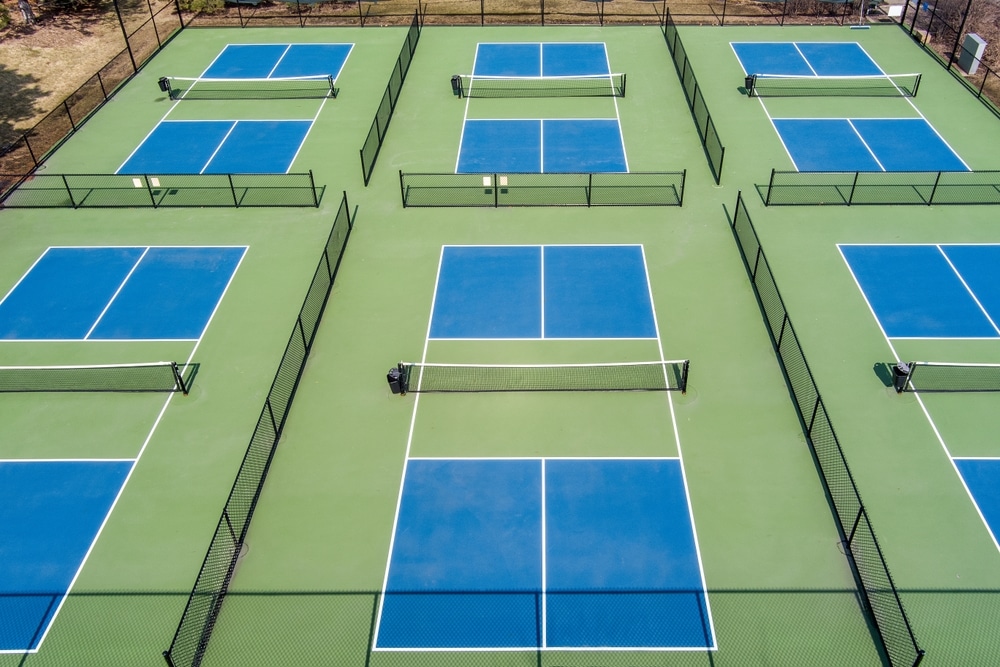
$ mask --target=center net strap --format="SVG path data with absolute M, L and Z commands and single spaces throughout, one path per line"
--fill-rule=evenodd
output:
M 586 391 L 686 391 L 689 360 L 670 361 L 552 365 L 478 365 L 413 363 L 399 362 L 398 373 L 402 392 L 483 392 Z
M 519 77 L 472 75 L 458 75 L 456 80 L 459 85 L 458 92 L 460 97 L 483 98 L 567 97 L 625 97 L 626 77 L 624 73 L 595 75 Z
M 165 361 L 136 364 L 71 366 L 12 366 L 0 367 L 0 392 L 169 392 L 180 391 L 187 394 L 189 386 L 176 362 Z
M 753 96 L 761 97 L 802 96 L 848 96 L 911 97 L 916 96 L 921 78 L 920 73 L 908 74 L 848 76 L 803 76 L 759 73 L 750 75 L 748 93 Z
M 174 100 L 228 100 L 251 99 L 315 99 L 338 96 L 333 76 L 327 75 L 314 76 L 269 78 L 201 78 L 167 77 L 169 97 Z

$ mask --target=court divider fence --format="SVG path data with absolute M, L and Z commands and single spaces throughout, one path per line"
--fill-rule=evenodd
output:
M 311 170 L 305 173 L 265 174 L 165 174 L 157 175 L 107 174 L 35 174 L 25 179 L 0 200 L 0 208 L 154 208 L 189 207 L 318 207 L 322 197 L 323 187 L 317 188 Z
M 343 257 L 353 225 L 345 191 L 311 283 L 307 292 L 232 488 L 169 649 L 162 654 L 170 667 L 197 667 L 201 663 L 243 547 L 254 511 L 315 338 L 316 333 Z
M 678 172 L 565 173 L 458 174 L 454 173 L 399 173 L 402 207 L 493 207 L 568 206 L 682 206 L 686 174 L 685 170 Z
M 154 3 L 144 3 L 149 9 L 149 16 L 135 27 L 127 27 L 126 23 L 132 23 L 124 17 L 118 3 L 114 3 L 114 10 L 125 41 L 125 48 L 60 103 L 40 121 L 10 144 L 0 146 L 0 203 L 18 185 L 38 168 L 50 154 L 71 136 L 157 53 L 184 28 L 178 0 L 169 0 L 154 10 Z
M 665 40 L 671 54 L 679 77 L 711 170 L 717 184 L 721 183 L 722 167 L 725 151 L 717 132 L 683 46 L 675 23 L 668 10 L 666 9 L 662 26 Z
M 364 183 L 368 185 L 379 153 L 387 131 L 407 73 L 416 50 L 420 35 L 420 13 L 415 11 L 405 40 L 368 134 L 360 153 Z
M 891 665 L 916 667 L 924 657 L 924 651 L 919 646 L 880 547 L 869 517 L 785 306 L 740 192 L 731 221 L 731 227 L 739 248 L 803 428 L 835 516 L 842 540 L 842 547 L 852 569 L 867 616 Z
M 961 5 L 936 0 L 931 7 L 929 3 L 910 0 L 903 5 L 903 12 L 898 24 L 933 58 L 970 92 L 983 103 L 990 112 L 1000 118 L 1000 73 L 990 68 L 973 52 L 967 51 L 960 39 L 968 33 L 966 20 L 969 16 L 968 6 L 965 12 L 960 12 Z M 959 22 L 958 26 L 953 25 L 956 18 Z
M 1000 205 L 1000 171 L 946 172 L 801 172 L 772 170 L 768 184 L 762 195 L 766 206 L 795 205 L 931 205 L 935 204 L 982 205 Z

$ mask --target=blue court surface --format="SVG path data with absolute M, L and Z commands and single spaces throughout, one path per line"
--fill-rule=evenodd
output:
M 701 649 L 714 647 L 713 632 L 680 461 L 671 459 L 409 459 L 406 468 L 375 644 L 375 649 L 431 649 L 640 648 Z
M 445 246 L 442 250 L 429 335 L 435 339 L 539 339 L 656 338 L 657 332 L 642 245 L 548 245 L 544 246 Z
M 1000 459 L 992 458 L 954 458 L 953 460 L 964 482 L 981 514 L 995 542 L 1000 538 Z
M 214 121 L 161 121 L 116 172 L 120 174 L 192 174 L 263 173 L 287 173 L 312 125 L 312 120 L 218 120 Z
M 840 250 L 886 336 L 890 338 L 999 338 L 1000 331 L 1000 244 L 952 244 L 948 245 L 916 244 L 912 245 L 839 245 Z
M 3 533 L 0 551 L 0 652 L 29 652 L 37 650 L 85 558 L 133 465 L 132 460 L 72 460 L 68 461 L 0 461 L 0 524 Z
M 298 44 L 230 44 L 225 47 L 202 75 L 202 79 L 263 78 L 273 78 L 311 76 L 332 76 L 337 79 L 352 49 L 354 44 L 342 44 L 302 43 Z
M 767 74 L 809 76 L 863 76 L 885 74 L 857 42 L 734 42 L 730 44 L 746 74 Z
M 615 119 L 522 119 L 518 120 L 466 120 L 463 128 L 456 173 L 574 173 L 627 172 L 628 168 L 619 121 Z
M 523 77 L 546 76 L 580 76 L 610 74 L 611 70 L 605 44 L 601 42 L 525 43 L 481 43 L 477 45 L 473 74 L 481 76 L 504 76 Z
M 0 339 L 13 340 L 196 340 L 200 338 L 247 249 L 240 247 L 49 247 L 0 303 Z
M 773 123 L 796 169 L 803 172 L 814 171 L 970 171 L 968 167 L 926 120 L 922 118 L 847 119 L 775 118 Z

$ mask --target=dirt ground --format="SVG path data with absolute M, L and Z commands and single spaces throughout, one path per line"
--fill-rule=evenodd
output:
M 11 25 L 0 34 L 0 146 L 9 143 L 31 127 L 125 47 L 124 39 L 114 15 L 56 16 L 39 15 L 34 26 L 25 25 L 15 2 L 4 1 L 11 14 Z

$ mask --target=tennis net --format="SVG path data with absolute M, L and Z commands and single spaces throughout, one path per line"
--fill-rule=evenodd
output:
M 188 394 L 190 379 L 186 380 L 177 362 L 164 361 L 138 364 L 62 366 L 10 366 L 0 367 L 0 392 L 170 392 L 179 391 Z
M 575 97 L 625 97 L 626 75 L 622 73 L 596 75 L 519 77 L 471 75 L 457 75 L 452 79 L 453 89 L 460 97 L 479 98 Z
M 916 96 L 922 74 L 910 74 L 847 76 L 807 76 L 772 74 L 754 74 L 747 78 L 748 95 L 760 97 L 805 96 L 842 96 L 911 97 Z
M 171 100 L 229 100 L 252 99 L 316 99 L 337 96 L 338 90 L 334 85 L 334 76 L 313 76 L 269 78 L 206 78 L 164 77 L 160 79 L 161 90 L 168 93 Z
M 1000 364 L 911 361 L 893 365 L 894 382 L 897 392 L 1000 392 Z
M 390 371 L 387 378 L 394 393 L 423 392 L 545 392 L 568 391 L 685 391 L 688 377 L 689 360 L 670 361 L 550 365 L 488 365 L 413 363 L 401 362 Z

